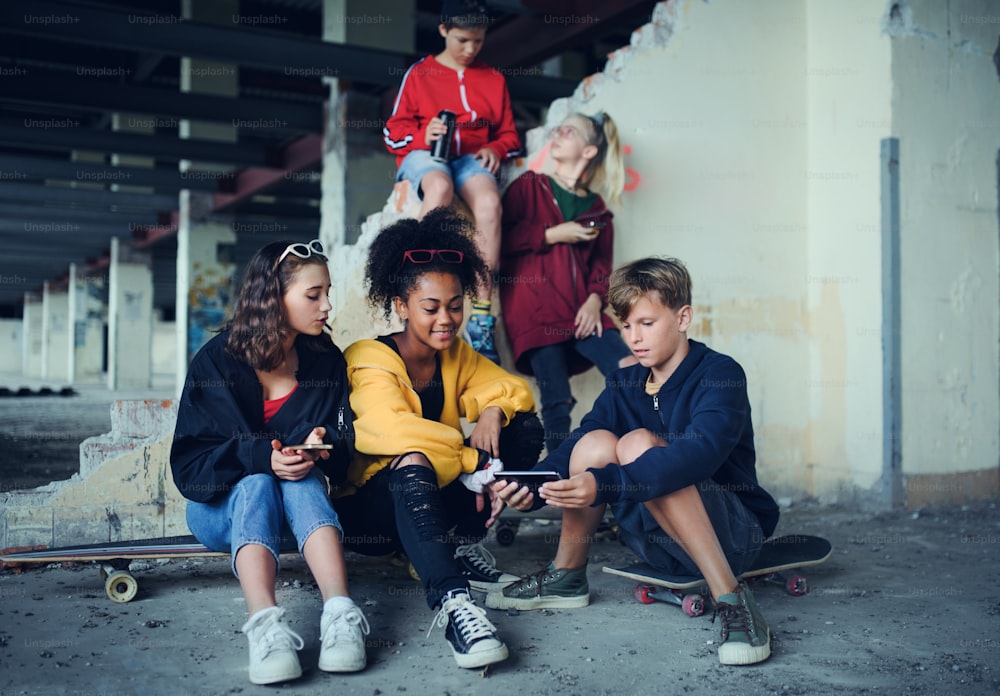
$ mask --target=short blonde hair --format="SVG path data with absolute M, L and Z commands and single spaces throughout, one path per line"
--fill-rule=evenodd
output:
M 676 258 L 648 257 L 628 263 L 615 270 L 610 277 L 608 296 L 609 304 L 619 319 L 625 319 L 637 301 L 649 292 L 654 292 L 661 302 L 674 311 L 691 303 L 691 278 L 684 264 Z

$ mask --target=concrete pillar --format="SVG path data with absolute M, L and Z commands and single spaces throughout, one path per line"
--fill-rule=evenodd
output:
M 27 377 L 42 378 L 42 339 L 43 309 L 41 300 L 29 293 L 25 293 L 24 299 L 22 339 L 22 372 Z
M 107 284 L 106 279 L 102 273 L 81 273 L 76 264 L 71 264 L 70 270 L 69 295 L 71 338 L 71 349 L 68 354 L 68 379 L 70 383 L 90 383 L 100 380 L 103 367 L 104 337 L 103 329 L 106 311 L 105 299 Z
M 0 354 L 8 358 L 3 368 L 3 372 L 18 371 L 23 372 L 23 319 L 0 319 Z
M 320 237 L 329 248 L 341 244 L 353 244 L 360 234 L 360 225 L 368 215 L 381 209 L 394 184 L 395 162 L 391 155 L 380 148 L 373 151 L 371 133 L 377 133 L 380 139 L 383 126 L 381 99 L 340 92 L 338 75 L 332 73 L 323 77 L 330 90 L 324 139 Z M 324 41 L 413 53 L 414 48 L 414 19 L 413 3 L 406 0 L 324 0 Z
M 153 284 L 151 266 L 132 253 L 126 256 L 118 238 L 111 238 L 111 261 L 109 269 L 109 281 L 108 386 L 111 390 L 149 388 L 151 375 L 152 305 Z
M 70 351 L 69 293 L 62 291 L 53 291 L 49 283 L 45 283 L 43 297 L 43 378 L 64 383 L 69 380 L 67 368 L 68 355 Z
M 205 195 L 184 190 L 181 194 L 180 217 L 178 232 L 176 316 L 177 332 L 177 381 L 178 395 L 183 384 L 190 359 L 226 320 L 229 315 L 233 300 L 233 288 L 236 269 L 231 248 L 237 240 L 231 225 L 215 222 L 210 223 L 198 222 L 196 211 L 207 203 Z

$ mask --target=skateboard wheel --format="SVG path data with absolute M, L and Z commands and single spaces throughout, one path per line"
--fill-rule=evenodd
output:
M 788 578 L 785 584 L 786 591 L 793 596 L 801 596 L 807 593 L 808 589 L 807 581 L 805 577 L 798 575 Z
M 700 594 L 691 594 L 683 596 L 682 607 L 683 611 L 690 617 L 694 617 L 701 616 L 704 612 L 704 600 Z
M 497 528 L 496 535 L 497 542 L 502 546 L 509 546 L 513 544 L 516 537 L 517 528 L 513 526 L 505 524 Z
M 113 601 L 119 603 L 126 603 L 132 600 L 136 596 L 138 589 L 138 583 L 132 575 L 124 571 L 117 571 L 108 575 L 105 584 L 106 595 Z
M 655 600 L 651 595 L 656 593 L 655 586 L 639 584 L 634 588 L 633 595 L 637 601 L 643 604 L 651 604 L 655 602 Z

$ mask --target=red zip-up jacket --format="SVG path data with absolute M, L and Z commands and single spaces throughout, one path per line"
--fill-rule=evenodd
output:
M 561 243 L 551 245 L 545 242 L 545 230 L 565 221 L 555 200 L 548 176 L 529 171 L 515 179 L 505 193 L 503 200 L 502 241 L 499 286 L 503 320 L 518 370 L 525 374 L 533 374 L 526 352 L 532 349 L 574 339 L 574 322 L 577 312 L 591 293 L 596 293 L 606 308 L 609 277 L 613 266 L 614 231 L 611 212 L 598 194 L 590 209 L 576 219 L 581 225 L 595 219 L 606 224 L 596 239 L 575 244 Z M 581 373 L 592 367 L 591 363 L 574 351 L 567 351 L 570 374 Z M 601 318 L 604 330 L 618 328 L 610 317 L 605 314 Z
M 404 75 L 392 114 L 383 129 L 384 141 L 389 151 L 397 157 L 397 168 L 406 155 L 415 150 L 429 150 L 424 134 L 429 121 L 444 108 L 457 114 L 455 134 L 451 149 L 452 157 L 475 153 L 485 146 L 490 147 L 502 161 L 520 154 L 521 142 L 516 130 L 505 79 L 501 73 L 478 60 L 461 72 L 442 65 L 431 54 L 411 66 Z

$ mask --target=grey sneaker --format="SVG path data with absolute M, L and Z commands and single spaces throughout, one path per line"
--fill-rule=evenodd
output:
M 370 631 L 368 622 L 357 605 L 338 612 L 324 611 L 321 618 L 321 649 L 318 668 L 328 672 L 353 672 L 362 670 L 366 665 L 365 637 Z
M 500 359 L 495 343 L 495 333 L 496 317 L 488 314 L 470 314 L 466 324 L 465 334 L 467 341 L 475 351 L 499 365 Z
M 517 576 L 499 571 L 496 567 L 496 558 L 480 543 L 458 546 L 455 553 L 455 559 L 460 565 L 463 577 L 467 579 L 472 589 L 482 592 L 488 592 L 492 590 L 498 590 L 507 585 L 518 580 Z
M 551 562 L 548 567 L 537 573 L 527 575 L 499 590 L 488 592 L 485 603 L 487 607 L 494 609 L 512 609 L 526 610 L 546 608 L 579 608 L 589 605 L 589 588 L 585 566 L 574 569 L 556 569 Z
M 745 583 L 740 582 L 735 592 L 720 596 L 715 604 L 712 621 L 718 616 L 722 616 L 721 633 L 721 643 L 718 653 L 721 665 L 746 665 L 753 664 L 766 660 L 770 655 L 770 637 L 769 628 L 760 611 L 750 590 Z
M 268 684 L 296 679 L 303 673 L 295 651 L 302 649 L 304 644 L 302 638 L 283 622 L 284 609 L 277 607 L 269 607 L 254 614 L 241 630 L 248 637 L 250 654 L 249 669 L 249 679 L 254 684 Z
M 445 636 L 451 647 L 457 664 L 464 668 L 478 668 L 505 660 L 508 656 L 508 648 L 497 636 L 497 629 L 487 618 L 485 610 L 475 604 L 466 590 L 459 588 L 446 594 L 439 612 L 428 631 L 428 636 L 435 627 L 446 626 Z

